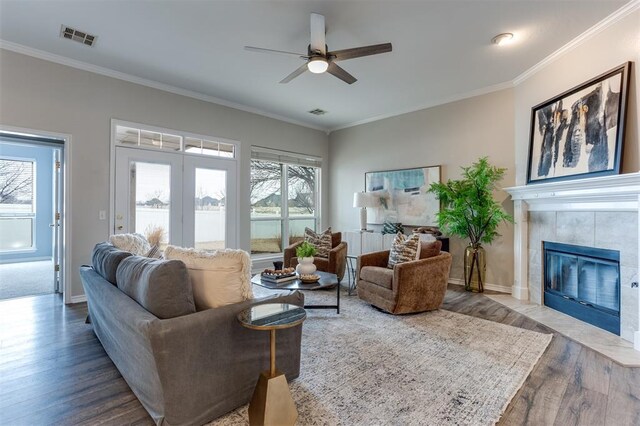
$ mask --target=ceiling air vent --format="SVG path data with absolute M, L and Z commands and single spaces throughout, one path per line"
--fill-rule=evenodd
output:
M 90 47 L 94 45 L 96 41 L 97 36 L 86 33 L 67 26 L 63 25 L 61 27 L 61 32 L 60 36 L 63 38 L 76 41 Z
M 323 115 L 327 113 L 328 112 L 321 109 L 317 108 L 309 111 L 308 111 L 309 113 L 320 116 L 321 115 Z

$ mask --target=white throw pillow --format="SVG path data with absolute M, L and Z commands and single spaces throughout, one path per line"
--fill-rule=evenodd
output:
M 169 245 L 164 252 L 164 259 L 174 259 L 183 261 L 187 266 L 193 290 L 194 299 L 197 310 L 219 307 L 244 301 L 253 298 L 252 286 L 250 282 L 251 262 L 249 254 L 242 250 L 227 249 L 210 252 L 188 248 L 177 247 Z
M 109 237 L 109 242 L 118 249 L 129 252 L 135 255 L 141 256 L 145 256 L 151 251 L 151 246 L 144 236 L 137 233 L 132 233 L 130 234 L 114 234 Z

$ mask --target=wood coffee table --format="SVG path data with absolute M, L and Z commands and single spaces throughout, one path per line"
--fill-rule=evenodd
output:
M 304 308 L 309 309 L 336 309 L 336 313 L 340 314 L 340 281 L 335 273 L 333 274 L 320 271 L 314 273 L 320 276 L 319 281 L 312 283 L 304 283 L 299 279 L 294 280 L 281 283 L 276 283 L 265 280 L 262 280 L 260 274 L 253 276 L 251 283 L 268 289 L 277 290 L 287 290 L 291 291 L 300 290 L 314 290 L 330 288 L 334 286 L 336 287 L 336 305 L 305 305 Z

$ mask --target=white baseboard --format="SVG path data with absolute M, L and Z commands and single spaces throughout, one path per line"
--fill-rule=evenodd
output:
M 484 283 L 484 289 L 508 294 L 512 294 L 512 287 L 510 286 L 498 285 L 500 284 Z M 465 284 L 463 279 L 449 278 L 449 283 L 451 284 L 463 286 Z
M 87 296 L 83 294 L 83 295 L 72 296 L 70 302 L 70 304 L 82 303 L 87 301 L 86 297 Z

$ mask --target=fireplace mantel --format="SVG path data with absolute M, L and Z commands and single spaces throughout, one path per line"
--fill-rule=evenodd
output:
M 528 243 L 529 233 L 529 211 L 540 212 L 635 212 L 640 216 L 640 172 L 591 178 L 559 181 L 506 188 L 505 191 L 510 194 L 514 203 L 514 284 L 512 290 L 512 296 L 521 300 L 530 300 L 530 290 L 528 273 L 529 263 Z M 640 329 L 634 332 L 634 348 L 640 352 Z M 634 240 L 640 249 L 640 235 L 628 235 L 627 243 Z M 638 309 L 634 315 L 640 316 L 640 299 Z
M 638 197 L 640 193 L 640 172 L 632 173 L 592 178 L 541 183 L 505 188 L 505 191 L 511 195 L 513 201 L 523 201 L 527 203 L 529 211 L 565 211 L 578 210 L 601 211 L 638 211 Z

